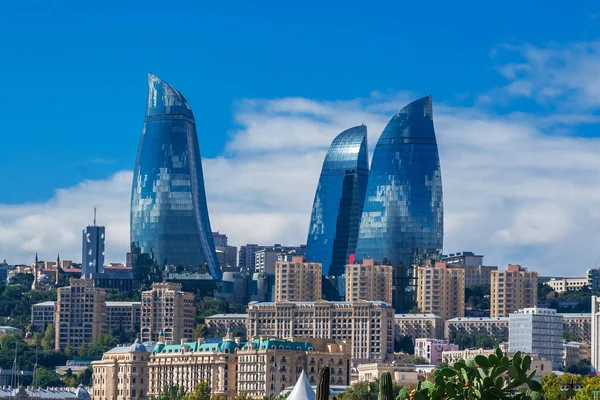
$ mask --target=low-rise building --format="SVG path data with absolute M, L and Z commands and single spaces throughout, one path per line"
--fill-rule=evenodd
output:
M 394 327 L 394 310 L 388 303 L 371 301 L 341 302 L 333 302 L 323 300 L 315 302 L 282 302 L 278 303 L 270 302 L 252 302 L 248 304 L 247 333 L 248 337 L 263 337 L 332 339 L 336 341 L 348 340 L 351 344 L 353 360 L 357 362 L 384 360 L 388 359 L 393 353 Z
M 579 290 L 585 287 L 588 287 L 588 277 L 583 277 L 581 278 L 552 278 L 548 281 L 544 283 L 551 287 L 555 292 L 559 293 L 563 293 L 567 291 L 574 290 Z
M 92 400 L 87 390 L 81 385 L 76 388 L 69 388 L 65 387 L 48 389 L 37 389 L 21 387 L 15 389 L 4 386 L 0 387 L 0 400 L 20 400 L 47 399 L 58 400 L 83 399 Z
M 452 342 L 458 333 L 465 333 L 471 335 L 484 334 L 492 337 L 500 342 L 508 341 L 509 335 L 509 317 L 497 317 L 493 318 L 485 317 L 460 317 L 451 319 L 445 322 L 445 328 L 444 337 Z
M 149 383 L 149 377 L 148 364 L 151 349 L 142 344 L 136 339 L 135 343 L 130 346 L 116 347 L 103 354 L 102 360 L 92 362 L 93 374 L 93 389 L 92 396 L 94 400 L 127 400 L 146 399 L 150 396 L 148 391 Z
M 559 313 L 563 318 L 563 328 L 564 334 L 568 334 L 573 337 L 578 337 L 580 342 L 581 341 L 591 342 L 591 325 L 592 313 Z
M 447 340 L 423 338 L 419 338 L 415 340 L 415 356 L 425 358 L 431 365 L 438 365 L 442 360 L 442 353 L 445 351 L 454 351 L 459 350 L 459 346 L 451 343 Z
M 31 321 L 31 325 L 36 327 L 40 332 L 44 332 L 48 325 L 54 325 L 55 301 L 47 301 L 45 302 L 39 303 L 32 305 Z
M 474 360 L 476 356 L 481 355 L 487 357 L 492 354 L 495 354 L 495 350 L 491 349 L 486 349 L 480 348 L 478 349 L 452 350 L 447 350 L 442 352 L 442 362 L 446 362 L 450 365 L 460 360 Z
M 433 314 L 395 314 L 394 319 L 395 328 L 394 333 L 395 339 L 398 339 L 403 336 L 411 337 L 413 341 L 417 338 L 426 338 L 441 339 L 443 331 L 443 322 L 440 316 Z
M 356 368 L 357 372 L 356 376 L 358 381 L 374 382 L 380 378 L 383 372 L 389 372 L 391 375 L 393 383 L 400 386 L 418 384 L 420 375 L 417 371 L 414 366 L 398 365 L 387 363 L 368 363 L 366 364 L 359 364 Z
M 578 363 L 580 361 L 585 359 L 589 359 L 591 355 L 591 346 L 587 343 L 575 342 L 571 342 L 565 341 L 563 344 L 563 352 L 562 357 L 563 367 L 567 368 Z
M 210 332 L 212 336 L 224 336 L 229 328 L 234 332 L 238 332 L 243 333 L 242 337 L 246 337 L 246 326 L 247 314 L 217 314 L 205 318 L 206 327 Z

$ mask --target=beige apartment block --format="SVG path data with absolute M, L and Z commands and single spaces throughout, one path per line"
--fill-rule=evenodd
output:
M 106 301 L 106 311 L 107 329 L 109 333 L 118 332 L 126 333 L 138 331 L 141 323 L 141 302 L 113 301 Z
M 382 372 L 389 372 L 392 378 L 393 383 L 400 386 L 409 385 L 416 385 L 419 381 L 419 374 L 414 366 L 398 365 L 387 363 L 368 363 L 366 364 L 359 364 L 356 368 L 357 372 L 356 377 L 356 382 L 364 381 L 365 382 L 374 382 L 380 379 Z
M 551 287 L 556 293 L 561 293 L 572 290 L 579 290 L 585 287 L 588 287 L 588 277 L 583 277 L 581 278 L 552 278 L 548 281 L 545 284 Z
M 181 291 L 181 284 L 169 282 L 162 283 L 154 283 L 151 290 L 142 292 L 141 319 L 141 339 L 143 342 L 152 341 L 157 341 L 161 332 L 164 334 L 164 339 L 167 343 L 180 342 L 182 339 L 189 340 L 193 339 L 193 331 L 195 327 L 196 309 L 194 306 L 194 297 L 193 293 Z
M 321 300 L 316 302 L 252 302 L 248 304 L 247 337 L 309 338 L 341 340 L 347 340 L 351 344 L 353 360 L 358 363 L 370 360 L 386 360 L 393 354 L 394 326 L 394 310 L 388 303 L 367 301 L 360 300 L 355 302 L 333 302 Z
M 465 308 L 464 287 L 464 268 L 454 266 L 444 262 L 436 262 L 434 266 L 421 266 L 416 268 L 417 272 L 417 304 L 420 310 L 424 313 L 431 313 L 440 316 L 443 321 L 454 318 L 464 316 Z
M 54 317 L 56 306 L 56 301 L 47 301 L 45 302 L 39 303 L 32 305 L 31 321 L 31 325 L 37 328 L 40 332 L 44 332 L 46 328 L 50 325 L 54 325 Z
M 465 286 L 468 287 L 483 285 L 489 285 L 491 277 L 491 272 L 498 270 L 498 266 L 485 266 L 481 265 L 479 266 L 466 266 L 462 267 L 465 272 Z
M 322 299 L 322 267 L 320 263 L 315 263 L 307 261 L 303 256 L 293 256 L 291 261 L 279 261 L 275 263 L 275 301 L 316 301 Z
M 560 314 L 563 318 L 563 332 L 579 337 L 579 341 L 584 341 L 590 343 L 592 334 L 592 313 L 562 313 Z
M 376 265 L 374 260 L 370 259 L 366 259 L 360 264 L 354 264 L 346 265 L 345 269 L 346 273 L 346 286 L 345 291 L 346 295 L 345 300 L 348 301 L 364 300 L 371 301 L 381 301 L 392 304 L 392 278 L 393 268 L 389 265 Z
M 402 336 L 407 336 L 412 338 L 414 343 L 415 338 L 428 338 L 441 339 L 443 332 L 443 322 L 440 316 L 433 314 L 395 314 L 394 318 L 395 330 L 395 338 L 398 339 Z
M 311 385 L 317 386 L 319 370 L 322 366 L 330 366 L 330 384 L 345 386 L 350 384 L 351 355 L 348 344 L 330 342 L 323 345 L 317 345 L 313 339 L 309 342 L 279 340 L 281 339 L 254 339 L 237 352 L 237 392 L 245 392 L 252 398 L 275 397 L 287 387 L 293 386 L 297 381 L 302 371 L 304 371 Z
M 106 294 L 104 289 L 94 287 L 94 281 L 89 279 L 70 279 L 70 286 L 58 288 L 54 319 L 56 329 L 55 350 L 63 349 L 69 345 L 76 350 L 82 344 L 95 342 L 101 334 L 106 333 L 106 305 L 105 300 Z
M 526 308 L 536 307 L 537 303 L 537 273 L 526 269 L 518 265 L 509 264 L 506 270 L 491 271 L 490 317 L 507 317 L 513 312 Z
M 128 400 L 147 399 L 149 383 L 148 362 L 151 349 L 148 349 L 136 339 L 135 343 L 130 346 L 116 347 L 103 354 L 102 360 L 92 362 L 93 374 L 93 385 L 92 398 L 95 400 Z
M 509 317 L 503 317 L 489 318 L 487 317 L 461 317 L 448 320 L 445 323 L 444 337 L 452 342 L 458 333 L 465 333 L 470 335 L 485 334 L 492 337 L 500 342 L 508 341 L 509 335 L 508 329 L 509 325 Z
M 212 336 L 224 336 L 229 329 L 235 332 L 243 332 L 243 337 L 246 337 L 246 326 L 247 314 L 217 314 L 205 318 L 206 326 Z

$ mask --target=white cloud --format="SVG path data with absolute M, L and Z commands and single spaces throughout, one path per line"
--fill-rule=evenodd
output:
M 598 122 L 595 116 L 564 113 L 542 117 L 517 113 L 501 117 L 477 108 L 456 108 L 434 103 L 434 116 L 441 157 L 445 208 L 445 252 L 471 250 L 485 255 L 488 264 L 520 263 L 544 274 L 579 275 L 598 261 L 596 246 L 600 239 L 597 227 L 600 223 L 600 138 L 580 138 L 572 134 L 579 124 Z M 369 98 L 349 101 L 322 102 L 299 98 L 240 101 L 235 113 L 238 128 L 232 132 L 224 156 L 203 160 L 212 229 L 227 233 L 232 243 L 274 243 L 297 244 L 305 242 L 314 193 L 325 151 L 333 137 L 343 130 L 361 123 L 368 125 L 371 150 L 389 118 L 412 96 L 406 93 L 394 95 L 375 93 Z M 80 259 L 80 232 L 91 219 L 91 208 L 99 206 L 99 222 L 107 226 L 107 261 L 122 261 L 129 243 L 128 214 L 131 172 L 120 172 L 106 180 L 84 182 L 74 187 L 59 190 L 51 200 L 42 204 L 0 205 L 0 255 L 12 262 L 29 262 L 37 250 L 43 258 L 53 259 L 59 251 L 63 258 Z M 523 73 L 526 68 L 515 68 L 515 74 Z

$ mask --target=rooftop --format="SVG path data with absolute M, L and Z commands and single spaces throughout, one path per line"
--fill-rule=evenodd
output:
M 420 314 L 395 314 L 394 317 L 396 319 L 405 319 L 424 318 L 433 318 L 440 319 L 441 317 L 437 315 L 430 313 L 422 313 Z
M 243 319 L 247 318 L 247 314 L 216 314 L 211 316 L 205 317 L 205 321 L 207 319 L 217 319 L 228 318 L 235 319 L 240 318 L 238 319 Z
M 107 301 L 106 304 L 107 307 L 117 307 L 121 306 L 122 307 L 126 306 L 141 305 L 141 301 Z
M 55 301 L 44 301 L 46 302 L 37 303 L 32 306 L 53 306 L 55 305 Z
M 450 322 L 459 322 L 457 321 L 473 322 L 477 321 L 488 322 L 497 321 L 508 322 L 509 318 L 510 317 L 456 317 L 458 318 L 454 318 L 447 320 Z

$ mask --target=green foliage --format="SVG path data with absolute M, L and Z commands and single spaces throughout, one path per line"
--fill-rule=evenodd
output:
M 346 391 L 336 396 L 336 400 L 377 400 L 378 394 L 378 388 L 376 382 L 369 382 L 359 381 L 353 385 Z
M 317 389 L 316 392 L 316 400 L 328 400 L 330 392 L 330 370 L 329 366 L 323 366 L 319 372 Z
M 589 375 L 591 371 L 591 361 L 588 359 L 582 359 L 584 360 L 580 360 L 577 364 L 572 365 L 567 368 L 567 372 L 571 374 L 584 375 Z
M 42 345 L 44 349 L 49 350 L 53 350 L 55 346 L 55 337 L 56 333 L 54 325 L 49 325 L 46 329 L 42 342 Z
M 187 400 L 211 400 L 211 389 L 207 381 L 202 381 L 196 386 L 194 391 L 185 398 Z
M 118 339 L 113 336 L 109 334 L 101 334 L 96 342 L 89 344 L 84 344 L 80 346 L 79 351 L 79 356 L 101 356 L 105 352 L 115 347 L 119 343 Z M 67 350 L 65 347 L 65 352 Z
M 0 314 L 1 324 L 15 327 L 21 329 L 25 332 L 30 323 L 31 311 L 31 305 L 45 301 L 52 301 L 56 300 L 56 289 L 44 291 L 30 290 L 31 282 L 27 286 L 26 282 L 16 284 L 14 278 L 11 278 L 11 283 L 7 286 L 0 286 Z M 14 276 L 25 275 L 33 276 L 30 274 L 18 274 Z M 22 282 L 23 280 L 17 279 L 17 282 Z
M 477 286 L 465 287 L 465 304 L 468 308 L 473 309 L 485 311 L 489 310 L 490 306 L 490 302 L 489 298 L 490 292 L 490 285 L 475 285 Z
M 120 291 L 116 289 L 109 289 L 106 294 L 106 301 L 141 301 L 141 292 L 137 290 L 127 291 Z
M 187 400 L 186 392 L 184 387 L 177 385 L 173 384 L 169 384 L 161 391 L 158 397 L 154 398 L 156 400 Z
M 239 392 L 235 397 L 234 395 L 233 400 L 249 400 L 252 398 L 245 392 Z
M 36 370 L 36 385 L 42 388 L 53 387 L 59 387 L 66 386 L 65 382 L 61 378 L 56 371 L 52 370 L 42 367 L 41 367 Z
M 33 284 L 34 278 L 33 274 L 27 273 L 17 273 L 10 278 L 9 285 L 12 286 L 20 285 L 25 287 L 27 288 L 31 288 L 32 284 Z
M 411 337 L 402 335 L 400 338 L 395 340 L 394 343 L 394 351 L 397 352 L 403 352 L 409 354 L 414 354 L 414 343 Z
M 404 388 L 402 388 L 399 392 L 398 397 L 397 395 L 396 400 L 407 400 L 409 399 L 409 395 L 407 390 Z
M 246 307 L 245 305 L 235 304 L 230 304 L 226 302 L 221 301 L 213 297 L 202 297 L 196 294 L 195 300 L 195 304 L 197 308 L 197 323 L 204 323 L 204 317 L 211 316 L 216 314 L 225 313 L 245 313 Z
M 480 355 L 476 357 L 474 362 L 469 360 L 456 362 L 453 366 L 434 370 L 434 382 L 420 382 L 417 387 L 409 396 L 414 400 L 460 400 L 505 399 L 530 400 L 531 398 L 526 392 L 512 393 L 524 384 L 530 391 L 538 392 L 543 388 L 540 384 L 532 379 L 536 372 L 527 373 L 531 363 L 531 356 L 522 357 L 519 351 L 510 359 L 503 354 L 501 350 L 497 348 L 496 353 L 487 357 Z
M 19 365 L 20 369 L 27 370 L 33 370 L 36 358 L 36 347 L 27 344 L 19 334 L 11 334 L 0 337 L 0 368 L 5 369 L 12 369 L 15 351 L 15 346 L 17 346 L 17 350 Z M 69 358 L 63 353 L 52 350 L 48 350 L 38 349 L 38 365 L 49 369 L 53 369 L 59 365 L 64 365 Z
M 382 373 L 379 384 L 379 391 L 378 400 L 394 400 L 393 387 L 392 382 L 392 378 L 390 373 L 386 371 Z
M 417 356 L 413 356 L 413 357 L 408 358 L 405 360 L 406 364 L 412 364 L 416 365 L 429 364 L 429 361 L 426 359 L 422 357 Z
M 458 345 L 461 350 L 472 348 L 477 348 L 492 349 L 498 346 L 498 341 L 491 336 L 481 333 L 474 335 L 469 334 L 465 332 L 458 332 L 453 339 L 453 343 Z

